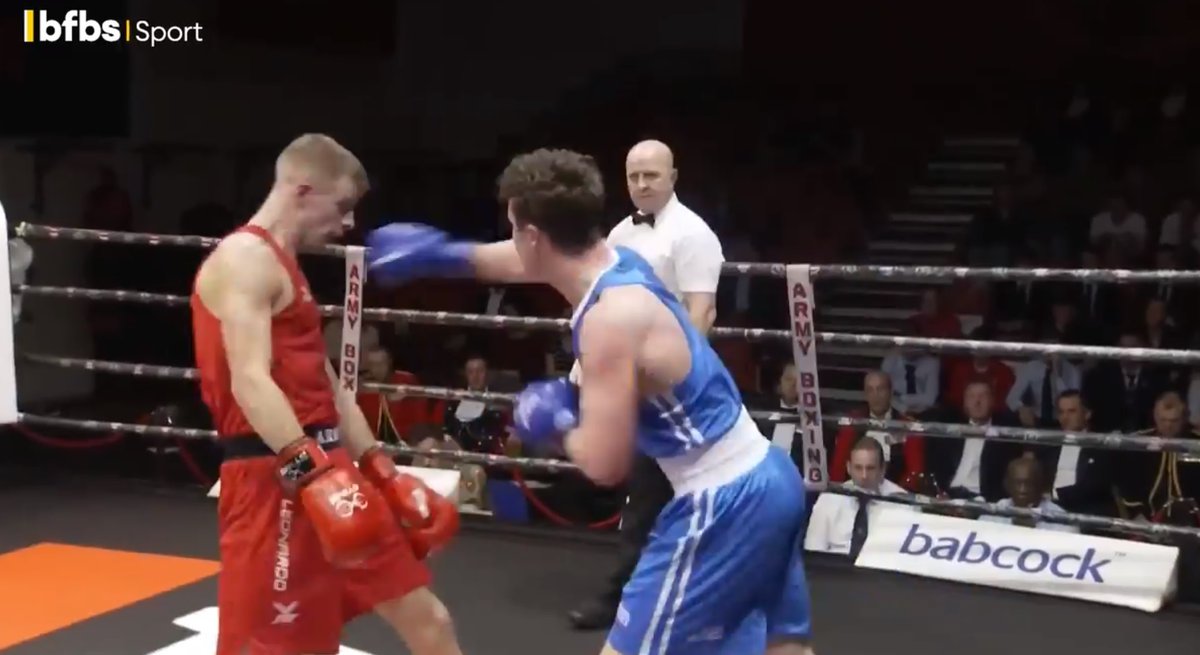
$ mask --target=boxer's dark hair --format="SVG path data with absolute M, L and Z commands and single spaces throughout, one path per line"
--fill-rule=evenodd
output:
M 498 180 L 498 199 L 505 205 L 512 201 L 514 219 L 518 227 L 533 225 L 548 236 L 552 243 L 566 254 L 580 254 L 602 239 L 605 197 L 602 176 L 594 160 L 589 156 L 565 149 L 539 149 L 513 158 Z

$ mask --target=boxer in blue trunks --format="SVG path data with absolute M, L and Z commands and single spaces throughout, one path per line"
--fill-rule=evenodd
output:
M 485 245 L 456 241 L 431 226 L 392 223 L 368 236 L 370 277 L 391 284 L 418 277 L 472 277 L 495 282 L 544 282 L 556 288 L 575 308 L 571 321 L 574 349 L 582 367 L 578 386 L 564 379 L 533 383 L 518 396 L 513 419 L 524 443 L 561 447 L 587 477 L 602 485 L 619 484 L 629 468 L 633 447 L 657 459 L 676 494 L 660 515 L 622 599 L 602 655 L 701 654 L 742 655 L 765 651 L 773 655 L 811 654 L 809 602 L 801 555 L 804 503 L 803 481 L 787 453 L 772 447 L 750 418 L 729 372 L 646 261 L 629 249 L 607 247 L 603 237 L 604 194 L 601 175 L 591 158 L 567 150 L 540 150 L 515 157 L 499 179 L 499 194 L 513 228 L 513 239 Z

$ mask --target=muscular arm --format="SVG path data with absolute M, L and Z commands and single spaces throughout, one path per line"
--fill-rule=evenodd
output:
M 675 244 L 673 253 L 675 272 L 682 294 L 682 301 L 687 310 L 692 324 L 703 334 L 707 334 L 716 320 L 716 296 L 724 260 L 722 247 L 717 235 L 706 228 L 689 235 Z
M 683 292 L 683 303 L 688 313 L 691 322 L 701 334 L 707 335 L 714 323 L 717 315 L 716 306 L 716 293 Z
M 567 453 L 585 475 L 600 484 L 614 485 L 620 482 L 627 472 L 635 436 L 638 395 L 636 349 L 645 332 L 644 310 L 638 308 L 645 304 L 634 288 L 609 289 L 585 316 L 580 337 L 582 376 L 583 383 L 580 388 L 580 425 L 566 436 L 565 445 Z
M 303 435 L 303 430 L 288 400 L 271 376 L 272 343 L 271 338 L 272 306 L 281 289 L 279 265 L 270 251 L 259 244 L 230 241 L 221 246 L 227 250 L 216 255 L 209 263 L 214 267 L 200 283 L 201 298 L 220 321 L 223 341 L 231 375 L 231 392 L 250 425 L 269 447 L 277 451 Z
M 475 245 L 472 251 L 471 258 L 476 278 L 485 281 L 507 283 L 533 282 L 526 273 L 512 240 L 505 241 Z
M 338 426 L 341 440 L 351 458 L 357 460 L 367 450 L 378 443 L 376 437 L 357 402 L 356 394 L 342 388 L 340 381 L 331 363 L 327 359 L 326 366 L 326 371 L 335 392 L 335 401 L 339 418 Z

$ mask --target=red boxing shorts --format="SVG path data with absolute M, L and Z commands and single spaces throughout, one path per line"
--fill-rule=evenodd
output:
M 335 568 L 324 559 L 316 534 L 298 501 L 285 496 L 277 478 L 273 456 L 227 457 L 220 470 L 221 487 L 218 507 L 221 567 L 218 592 L 219 630 L 217 655 L 273 655 L 285 653 L 337 653 L 343 624 L 383 602 L 401 597 L 432 582 L 428 569 L 417 560 L 398 526 L 385 539 L 378 553 L 353 569 Z M 329 450 L 330 459 L 341 466 L 349 463 L 349 455 L 337 446 Z

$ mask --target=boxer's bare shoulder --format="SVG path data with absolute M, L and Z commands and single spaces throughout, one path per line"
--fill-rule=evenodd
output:
M 624 368 L 632 367 L 636 373 L 637 386 L 643 395 L 658 393 L 669 388 L 687 375 L 691 367 L 691 356 L 683 328 L 668 308 L 653 292 L 641 285 L 627 285 L 605 289 L 595 304 L 583 317 L 579 330 L 581 377 L 586 380 L 590 370 L 596 375 L 606 375 L 605 370 L 614 366 Z
M 249 302 L 260 307 L 264 304 L 273 311 L 290 303 L 290 286 L 287 282 L 287 275 L 271 248 L 259 238 L 251 234 L 235 233 L 222 240 L 205 260 L 196 275 L 195 291 L 205 306 L 219 319 L 225 319 L 245 310 Z

